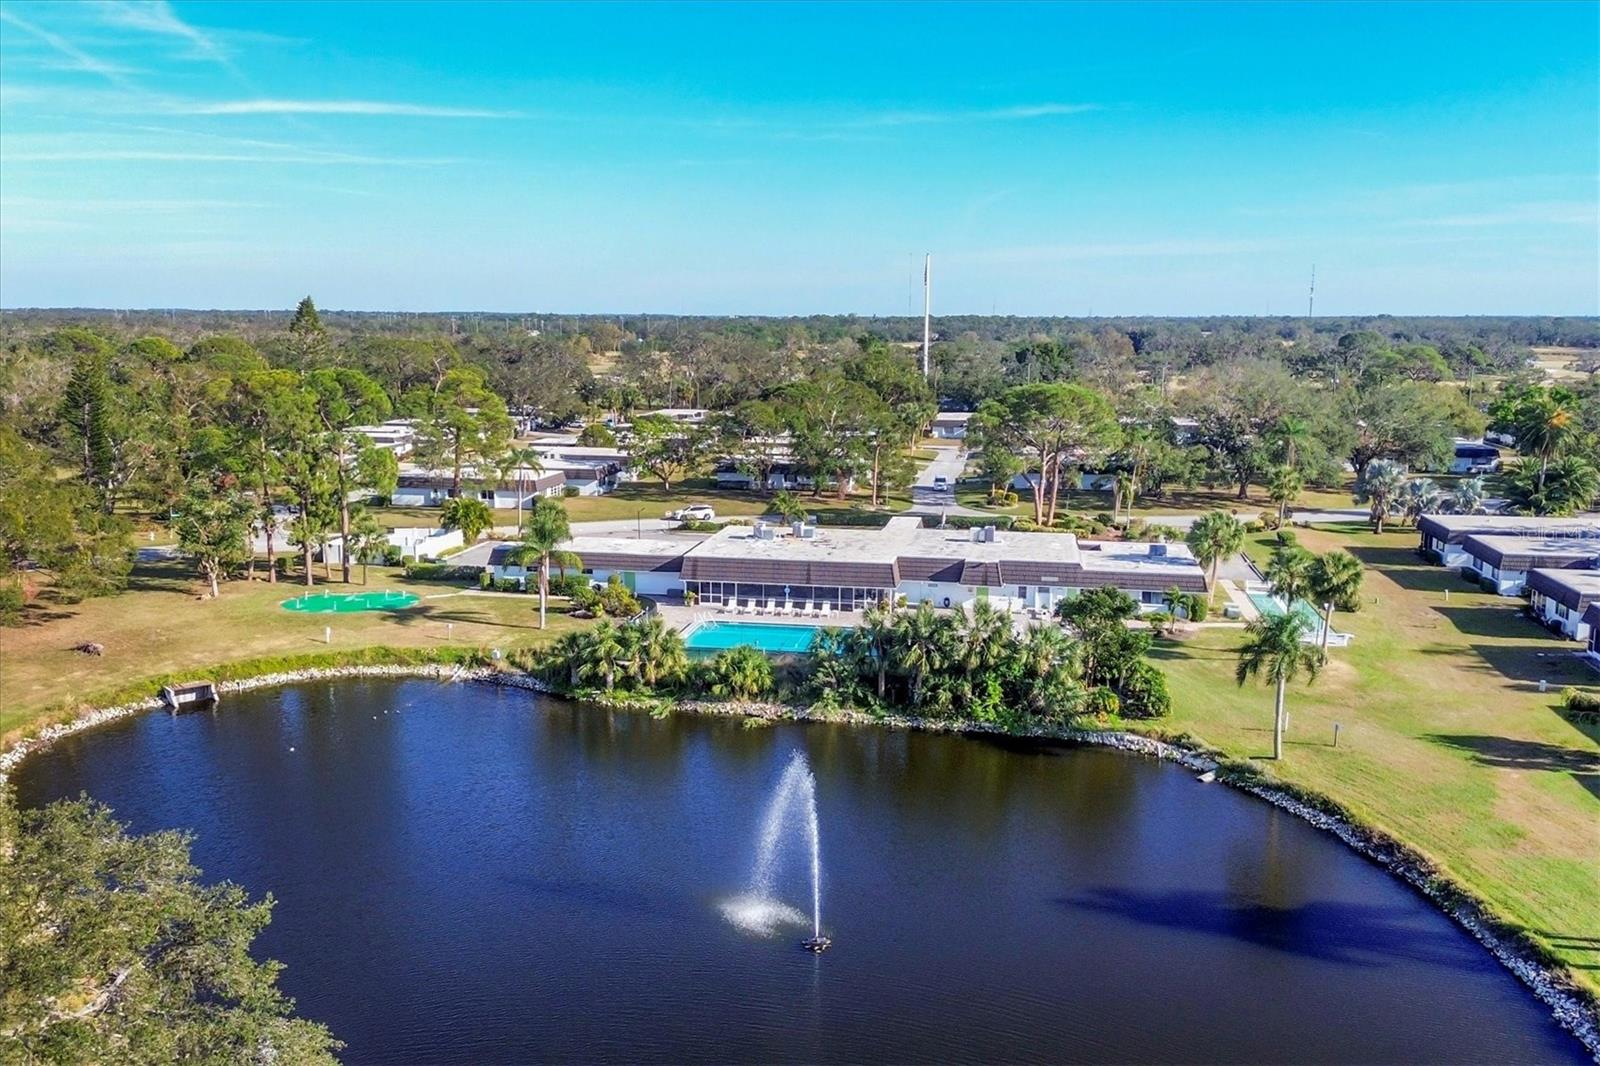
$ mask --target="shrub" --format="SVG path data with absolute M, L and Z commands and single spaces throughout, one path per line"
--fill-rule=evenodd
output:
M 1093 521 L 1101 526 L 1108 527 L 1114 525 L 1115 521 L 1112 515 L 1107 512 L 1098 512 L 1093 517 Z
M 396 544 L 385 544 L 382 553 L 382 561 L 385 566 L 401 566 L 404 561 L 404 554 L 402 548 Z
M 634 593 L 626 588 L 617 575 L 613 574 L 608 580 L 603 590 L 598 593 L 597 600 L 599 612 L 612 617 L 626 618 L 638 614 L 642 607 Z
M 1121 713 L 1127 718 L 1155 718 L 1167 715 L 1171 709 L 1171 699 L 1165 674 L 1150 663 L 1141 661 L 1133 666 L 1124 678 L 1120 687 Z
M 1282 524 L 1282 521 L 1276 512 L 1268 511 L 1260 512 L 1260 514 L 1256 520 L 1261 524 L 1262 528 L 1268 531 L 1278 530 Z
M 15 581 L 0 582 L 0 626 L 16 626 L 20 624 L 26 598 L 20 583 Z
M 1103 718 L 1117 714 L 1120 706 L 1120 701 L 1116 693 L 1109 688 L 1097 687 L 1089 691 L 1084 706 L 1085 712 L 1096 717 Z
M 1155 611 L 1144 615 L 1144 620 L 1148 623 L 1155 635 L 1164 637 L 1171 629 L 1177 618 L 1173 614 L 1163 611 Z
M 1243 524 L 1246 532 L 1251 534 L 1263 532 L 1265 528 L 1260 519 L 1252 519 Z
M 594 615 L 601 613 L 600 594 L 585 580 L 579 585 L 571 589 L 568 593 L 575 611 L 585 614 Z
M 1292 547 L 1298 545 L 1298 537 L 1296 532 L 1290 529 L 1278 529 L 1275 539 L 1276 543 L 1280 546 L 1287 547 Z M 1278 528 L 1275 526 L 1268 528 Z
M 480 589 L 487 590 L 493 588 L 494 580 L 492 574 L 487 568 L 479 573 L 479 585 Z
M 1186 606 L 1186 612 L 1189 621 L 1197 623 L 1206 621 L 1209 611 L 1209 605 L 1206 597 L 1202 595 L 1197 595 Z
M 494 582 L 493 587 L 495 591 L 504 592 L 521 592 L 525 590 L 523 583 L 519 579 L 511 578 L 504 578 Z
M 1572 687 L 1566 687 L 1562 695 L 1562 704 L 1567 716 L 1575 720 L 1588 723 L 1600 722 L 1600 694 L 1588 692 Z
M 565 498 L 576 498 L 579 494 L 579 490 L 576 486 L 568 485 L 563 487 L 561 495 Z

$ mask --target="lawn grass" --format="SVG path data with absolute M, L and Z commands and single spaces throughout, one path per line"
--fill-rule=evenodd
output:
M 437 646 L 518 648 L 542 643 L 581 623 L 565 614 L 550 612 L 548 630 L 537 630 L 537 596 L 466 593 L 458 586 L 409 581 L 400 571 L 371 567 L 369 589 L 407 589 L 424 597 L 418 606 L 405 611 L 316 615 L 284 611 L 278 604 L 305 589 L 295 582 L 229 582 L 218 600 L 198 600 L 199 587 L 187 566 L 166 562 L 136 567 L 127 593 L 68 606 L 45 603 L 28 608 L 27 625 L 0 630 L 0 744 L 8 744 L 43 718 L 64 714 L 144 679 L 236 661 L 366 647 L 420 648 Z M 104 656 L 89 656 L 71 649 L 90 641 L 105 645 Z M 362 590 L 359 567 L 352 586 L 318 583 L 329 591 Z M 324 626 L 333 627 L 332 645 L 323 643 Z
M 1576 980 L 1600 993 L 1600 732 L 1565 720 L 1556 709 L 1562 685 L 1600 686 L 1600 677 L 1572 656 L 1577 645 L 1556 639 L 1521 615 L 1519 601 L 1484 593 L 1452 572 L 1426 563 L 1413 553 L 1417 535 L 1409 529 L 1377 535 L 1351 527 L 1300 531 L 1300 542 L 1314 551 L 1346 546 L 1368 567 L 1361 612 L 1336 615 L 1335 626 L 1356 636 L 1351 646 L 1333 651 L 1330 667 L 1312 685 L 1296 684 L 1289 694 L 1290 727 L 1282 763 L 1264 759 L 1271 747 L 1271 692 L 1264 683 L 1238 688 L 1232 679 L 1240 631 L 1204 628 L 1193 638 L 1157 646 L 1159 665 L 1169 673 L 1175 708 L 1161 729 L 1186 733 L 1235 757 L 1251 759 L 1268 774 L 1329 796 L 1360 818 L 1415 847 L 1570 968 Z M 1272 536 L 1252 537 L 1251 554 L 1264 554 Z M 1338 748 L 1332 746 L 1334 723 L 1342 726 Z
M 1243 519 L 1253 518 L 1265 511 L 1277 511 L 1262 487 L 1253 485 L 1246 500 L 1238 500 L 1236 487 L 1196 488 L 1190 489 L 1174 488 L 1160 496 L 1140 495 L 1133 509 L 1134 516 L 1154 520 L 1164 515 L 1194 514 L 1216 509 L 1237 513 Z M 957 502 L 961 505 L 991 513 L 1033 517 L 1033 505 L 1028 491 L 1019 491 L 1017 504 L 994 508 L 987 503 L 988 485 L 975 482 L 962 482 L 956 489 Z M 1112 505 L 1112 493 L 1076 490 L 1063 493 L 1058 503 L 1058 511 L 1082 515 L 1109 513 Z M 1295 509 L 1342 509 L 1354 506 L 1350 488 L 1336 490 L 1307 489 L 1295 500 Z

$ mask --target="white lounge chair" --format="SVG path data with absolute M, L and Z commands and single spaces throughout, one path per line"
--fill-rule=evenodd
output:
M 818 617 L 825 619 L 832 617 L 832 608 L 830 602 L 823 602 L 820 608 Z
M 731 601 L 734 613 L 740 615 L 747 613 L 747 607 L 745 603 L 737 599 Z
M 765 613 L 776 616 L 779 613 L 777 605 L 775 600 L 769 599 L 766 603 Z
M 804 617 L 813 615 L 814 611 L 814 605 L 813 601 L 806 601 L 802 610 L 796 613 L 800 616 Z
M 760 612 L 756 601 L 752 599 L 743 601 L 742 613 L 755 614 L 759 614 Z
M 792 616 L 797 613 L 793 604 L 791 601 L 786 600 L 784 603 L 780 613 L 786 616 Z

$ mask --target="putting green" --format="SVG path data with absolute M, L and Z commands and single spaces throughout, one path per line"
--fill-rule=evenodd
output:
M 415 593 L 389 590 L 354 593 L 311 593 L 281 602 L 281 606 L 287 610 L 308 613 L 348 613 L 409 608 L 419 602 L 419 596 Z

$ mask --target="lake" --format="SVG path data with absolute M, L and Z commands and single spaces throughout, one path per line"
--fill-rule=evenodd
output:
M 745 728 L 740 721 L 613 712 L 507 689 L 412 680 L 348 680 L 230 695 L 216 711 L 146 714 L 68 738 L 24 763 L 13 779 L 25 807 L 87 791 L 139 831 L 181 827 L 197 834 L 193 855 L 209 879 L 230 879 L 279 901 L 257 950 L 288 964 L 280 982 L 304 1013 L 347 1041 L 346 1061 L 396 1063 L 570 1061 L 1463 1062 L 1586 1061 L 1579 1044 L 1477 943 L 1393 877 L 1292 816 L 1173 766 L 1098 749 L 816 724 Z M 763 938 L 728 922 L 720 906 L 748 887 L 763 810 L 796 750 L 814 770 L 821 831 L 823 932 L 835 942 L 821 957 L 801 951 L 799 926 Z M 809 913 L 809 866 L 780 867 L 780 895 Z

